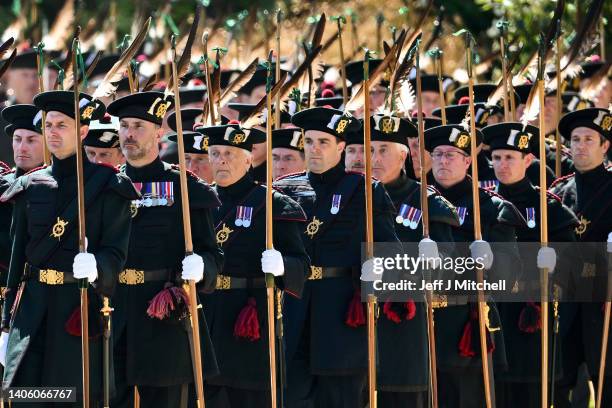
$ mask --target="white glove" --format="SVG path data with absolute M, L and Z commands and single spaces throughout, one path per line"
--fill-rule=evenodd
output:
M 440 257 L 439 254 L 437 243 L 429 238 L 423 238 L 419 243 L 418 247 L 419 249 L 419 256 L 428 260 L 431 259 L 437 259 Z
M 612 253 L 612 232 L 610 232 L 608 236 L 607 243 L 607 251 L 608 253 Z
M 270 249 L 262 252 L 261 263 L 262 271 L 265 273 L 270 273 L 276 277 L 284 275 L 284 264 L 282 254 L 278 251 L 274 249 Z
M 74 257 L 73 266 L 73 275 L 75 279 L 88 279 L 89 283 L 93 282 L 98 278 L 97 263 L 95 257 L 93 254 L 87 252 L 83 252 L 78 254 Z
M 477 261 L 481 262 L 487 270 L 491 268 L 493 264 L 493 255 L 492 250 L 490 245 L 487 241 L 481 240 L 476 240 L 471 243 L 469 247 L 471 251 L 472 258 Z
M 182 273 L 181 278 L 184 280 L 195 280 L 193 281 L 198 282 L 203 279 L 204 271 L 204 265 L 203 258 L 197 254 L 192 254 L 185 257 L 182 262 Z
M 0 336 L 0 363 L 2 366 L 6 366 L 6 356 L 8 345 L 8 343 L 9 333 L 3 331 L 1 335 Z
M 362 264 L 360 280 L 367 282 L 372 282 L 381 279 L 382 272 L 378 272 L 374 271 L 374 259 L 370 258 Z
M 537 260 L 537 264 L 538 268 L 542 269 L 546 268 L 550 274 L 553 272 L 556 264 L 556 252 L 554 248 L 548 247 L 543 247 L 538 251 Z

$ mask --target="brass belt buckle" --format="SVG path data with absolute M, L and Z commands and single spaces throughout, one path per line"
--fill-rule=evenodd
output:
M 230 289 L 231 287 L 231 277 L 229 276 L 221 275 L 217 275 L 216 285 L 216 289 L 225 290 Z
M 39 279 L 40 282 L 45 283 L 49 285 L 60 285 L 64 284 L 64 273 L 56 270 L 50 269 L 40 270 Z
M 308 276 L 308 280 L 320 280 L 323 278 L 323 274 L 322 272 L 323 268 L 319 266 L 311 266 L 311 273 L 309 277 Z
M 442 295 L 434 294 L 432 296 L 432 308 L 444 308 L 448 306 L 448 299 L 446 295 Z
M 119 283 L 129 285 L 136 285 L 144 283 L 144 271 L 142 270 L 130 269 L 126 269 L 119 273 Z

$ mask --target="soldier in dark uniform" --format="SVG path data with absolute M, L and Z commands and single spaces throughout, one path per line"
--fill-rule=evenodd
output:
M 426 118 L 432 116 L 434 110 L 441 107 L 440 98 L 438 75 L 427 75 L 421 74 L 421 93 L 423 114 Z M 451 77 L 443 76 L 442 81 L 443 90 L 445 94 L 451 90 L 454 86 L 454 81 Z M 410 81 L 413 91 L 417 89 L 416 78 L 412 78 Z
M 338 110 L 318 107 L 297 112 L 292 118 L 293 124 L 305 130 L 304 145 L 308 171 L 281 178 L 275 182 L 275 186 L 298 201 L 306 212 L 308 223 L 302 231 L 302 237 L 313 266 L 301 300 L 287 299 L 285 311 L 286 323 L 288 378 L 287 407 L 315 406 L 320 407 L 360 407 L 367 364 L 367 340 L 363 307 L 360 294 L 361 245 L 365 237 L 365 184 L 363 175 L 345 172 L 341 159 L 346 133 L 359 128 L 357 119 Z M 393 205 L 380 182 L 373 185 L 373 204 L 374 238 L 376 242 L 394 242 L 399 247 L 393 224 Z
M 381 315 L 377 322 L 379 371 L 378 376 L 378 399 L 380 408 L 409 406 L 414 407 L 425 407 L 429 385 L 429 370 L 426 307 L 423 299 L 411 299 L 401 302 L 391 298 L 389 300 L 381 299 Z M 408 139 L 418 137 L 417 127 L 407 120 L 388 115 L 376 114 L 370 118 L 371 123 L 372 157 L 373 176 L 383 183 L 394 204 L 396 213 L 396 233 L 402 243 L 423 241 L 420 183 L 408 178 L 403 168 L 408 150 Z M 436 245 L 432 240 L 443 243 L 445 252 L 449 255 L 453 249 L 451 244 L 453 240 L 451 226 L 457 227 L 459 223 L 454 207 L 430 186 L 428 193 L 430 239 L 422 242 Z M 363 134 L 349 134 L 347 143 L 356 146 L 363 143 Z M 426 254 L 424 248 L 421 252 L 425 257 L 433 258 L 437 255 Z M 403 345 L 398 350 L 397 344 Z M 345 167 L 350 168 L 350 162 Z
M 99 120 L 90 122 L 90 128 L 87 135 L 83 141 L 84 148 L 89 161 L 96 163 L 105 163 L 110 165 L 116 167 L 125 163 L 125 158 L 121 151 L 118 134 L 119 126 L 119 119 L 107 114 Z
M 454 242 L 470 242 L 471 257 L 475 259 L 482 258 L 487 279 L 509 281 L 520 262 L 517 248 L 511 244 L 516 241 L 514 229 L 524 224 L 524 220 L 512 205 L 493 193 L 483 189 L 479 189 L 482 241 L 474 241 L 474 228 L 472 192 L 472 181 L 466 174 L 472 162 L 469 155 L 471 135 L 460 125 L 448 125 L 431 128 L 425 132 L 425 149 L 431 153 L 435 186 L 457 209 L 460 226 L 452 228 Z M 434 299 L 439 392 L 440 407 L 469 407 L 484 406 L 484 389 L 478 328 L 478 311 L 477 304 L 470 302 L 468 297 L 460 295 L 453 297 Z M 504 344 L 496 306 L 490 300 L 488 304 L 487 344 L 489 353 L 493 353 L 492 358 L 495 371 L 503 370 L 507 365 Z M 461 278 L 475 279 L 474 273 L 465 272 Z M 480 144 L 482 137 L 481 132 L 477 130 L 475 144 Z M 488 240 L 496 250 L 494 259 Z M 462 256 L 469 256 L 466 250 L 457 252 Z
M 492 162 L 499 184 L 497 191 L 506 199 L 514 204 L 527 220 L 526 226 L 516 228 L 518 242 L 540 242 L 540 187 L 535 185 L 526 177 L 526 171 L 538 150 L 539 128 L 515 122 L 506 122 L 488 126 L 483 129 L 484 139 L 492 151 Z M 497 397 L 498 405 L 504 407 L 539 407 L 541 402 L 541 369 L 540 364 L 542 352 L 541 341 L 541 322 L 528 317 L 540 314 L 539 298 L 537 294 L 531 302 L 505 302 L 500 305 L 500 312 L 509 365 L 508 371 L 499 374 L 496 378 L 498 382 Z M 520 246 L 523 277 L 517 284 L 517 291 L 526 291 L 520 287 L 532 283 L 539 284 L 539 269 L 547 268 L 549 272 L 555 271 L 554 279 L 560 286 L 569 274 L 576 254 L 558 247 L 559 259 L 558 263 L 554 248 L 558 243 L 575 241 L 574 227 L 577 221 L 571 210 L 561 204 L 559 198 L 547 192 L 548 228 L 548 241 L 552 244 L 536 251 L 534 247 Z M 550 360 L 559 358 L 559 353 L 552 355 L 552 339 L 559 334 L 552 334 L 557 311 L 551 301 L 549 315 L 554 318 L 549 319 Z M 559 360 L 555 365 L 555 379 L 559 380 L 561 365 Z M 557 348 L 565 352 L 561 338 L 557 338 Z M 563 318 L 563 308 L 558 312 Z M 525 294 L 526 298 L 534 295 Z M 552 372 L 548 380 L 552 380 Z
M 37 114 L 41 111 L 34 105 L 21 104 L 7 107 L 2 110 L 2 117 L 7 124 L 3 132 L 12 140 L 14 161 L 16 165 L 14 169 L 2 168 L 1 172 L 5 189 L 18 177 L 43 164 L 43 144 L 41 126 L 42 115 Z M 1 286 L 5 286 L 11 252 L 9 235 L 12 213 L 12 204 L 3 202 L 0 206 L 0 278 Z
M 304 151 L 304 138 L 303 131 L 298 128 L 282 128 L 273 131 L 272 143 L 273 175 L 274 179 L 290 174 L 304 171 L 306 167 Z
M 161 92 L 144 92 L 123 97 L 109 104 L 108 112 L 120 119 L 119 137 L 122 151 L 127 161 L 123 171 L 131 178 L 142 194 L 142 199 L 132 202 L 132 229 L 129 239 L 129 251 L 124 270 L 119 275 L 117 289 L 113 301 L 115 311 L 113 315 L 117 392 L 113 407 L 132 407 L 132 386 L 137 386 L 143 406 L 168 407 L 182 406 L 187 401 L 188 385 L 194 381 L 189 340 L 191 328 L 187 308 L 187 294 L 181 285 L 185 280 L 195 280 L 202 291 L 208 292 L 214 290 L 217 274 L 222 268 L 222 251 L 217 247 L 214 237 L 212 210 L 220 204 L 215 192 L 206 184 L 194 176 L 187 177 L 193 246 L 193 254 L 185 254 L 179 173 L 175 167 L 161 161 L 158 156 L 162 120 L 171 103 Z M 200 313 L 200 327 L 204 377 L 216 374 L 217 368 L 204 314 Z
M 5 75 L 5 85 L 8 98 L 0 107 L 10 106 L 16 104 L 31 104 L 34 96 L 39 92 L 37 65 L 37 52 L 33 49 L 25 49 L 19 53 Z M 0 159 L 10 165 L 15 164 L 12 156 L 10 152 L 10 140 L 4 136 L 4 129 L 7 125 L 4 119 L 0 117 L 0 136 L 0 155 Z
M 301 232 L 304 228 L 306 217 L 299 205 L 290 198 L 277 192 L 273 192 L 274 249 L 266 249 L 266 187 L 255 182 L 248 171 L 251 164 L 251 138 L 258 130 L 245 130 L 235 124 L 197 128 L 209 137 L 209 152 L 216 190 L 222 203 L 215 213 L 216 239 L 224 252 L 227 260 L 222 271 L 217 277 L 216 291 L 204 298 L 204 308 L 212 328 L 211 333 L 221 375 L 209 380 L 206 390 L 208 407 L 262 407 L 270 405 L 270 380 L 268 324 L 267 319 L 265 273 L 274 274 L 276 286 L 291 296 L 300 298 L 309 270 L 309 259 L 301 239 Z
M 77 387 L 78 399 L 82 399 L 82 384 L 80 314 L 78 279 L 87 279 L 89 283 L 90 371 L 89 376 L 92 405 L 102 396 L 102 351 L 100 311 L 102 296 L 112 296 L 117 276 L 126 261 L 130 227 L 129 202 L 139 195 L 129 180 L 114 169 L 84 161 L 83 168 L 86 221 L 87 252 L 79 253 L 78 242 L 76 143 L 75 132 L 74 93 L 67 91 L 49 91 L 36 96 L 34 100 L 36 107 L 47 112 L 45 125 L 48 147 L 53 157 L 53 164 L 18 178 L 2 197 L 2 201 L 12 200 L 14 204 L 13 222 L 11 231 L 13 246 L 2 319 L 3 337 L 8 336 L 3 388 L 21 386 L 39 387 L 54 386 Z M 89 121 L 100 117 L 104 112 L 104 105 L 85 94 L 80 94 L 81 137 L 85 136 Z
M 609 152 L 612 135 L 612 116 L 608 109 L 592 108 L 567 113 L 558 124 L 559 131 L 565 139 L 569 140 L 576 172 L 557 180 L 550 188 L 561 197 L 562 202 L 574 211 L 579 219 L 579 224 L 575 229 L 584 263 L 576 278 L 578 287 L 591 288 L 593 303 L 582 299 L 582 302 L 572 304 L 575 308 L 573 318 L 569 320 L 571 334 L 566 340 L 570 345 L 564 355 L 564 384 L 559 390 L 559 398 L 563 398 L 567 401 L 569 392 L 576 380 L 576 369 L 581 362 L 585 361 L 594 384 L 597 388 L 599 371 L 603 320 L 601 301 L 606 299 L 603 292 L 607 286 L 608 272 L 608 264 L 605 244 L 612 229 L 611 207 L 612 203 L 612 172 L 604 164 L 606 153 Z M 608 406 L 612 400 L 610 383 L 612 375 L 612 358 L 607 354 L 602 406 Z
M 186 168 L 209 184 L 213 182 L 212 170 L 210 164 L 208 152 L 209 140 L 208 136 L 198 132 L 193 132 L 194 126 L 201 124 L 202 110 L 193 108 L 181 109 L 181 116 L 185 140 L 184 141 Z M 165 136 L 170 143 L 177 143 L 176 124 L 176 115 L 174 111 L 167 118 L 168 125 L 174 132 Z M 187 131 L 190 136 L 186 137 Z

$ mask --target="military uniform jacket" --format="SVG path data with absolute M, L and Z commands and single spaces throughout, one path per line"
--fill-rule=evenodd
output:
M 119 284 L 113 300 L 113 324 L 115 341 L 124 338 L 127 343 L 127 384 L 166 386 L 193 382 L 193 374 L 187 330 L 190 319 L 167 318 L 162 320 L 149 317 L 146 312 L 150 301 L 167 286 L 178 285 L 185 255 L 179 171 L 158 159 L 139 169 L 126 164 L 124 171 L 142 191 L 144 199 L 132 203 L 132 230 L 129 240 L 129 250 L 125 268 L 144 272 L 144 284 Z M 198 284 L 201 290 L 213 291 L 217 274 L 222 267 L 223 253 L 215 243 L 212 210 L 220 204 L 214 191 L 206 184 L 194 176 L 188 175 L 188 182 L 193 250 L 204 259 L 204 280 Z M 200 312 L 200 329 L 204 376 L 216 375 L 217 369 L 205 318 Z M 147 272 L 164 270 L 164 279 L 146 280 Z
M 515 228 L 524 225 L 525 221 L 512 204 L 490 191 L 479 188 L 482 239 L 489 242 L 495 255 L 492 268 L 485 272 L 485 279 L 495 281 L 499 279 L 510 281 L 516 272 L 515 266 L 519 260 L 518 248 L 516 246 L 516 235 Z M 481 367 L 481 362 L 479 341 L 475 340 L 475 357 L 464 357 L 460 355 L 458 345 L 466 323 L 474 312 L 475 304 L 458 305 L 435 309 L 434 317 L 436 326 L 436 337 L 438 364 L 438 369 L 447 370 Z M 454 242 L 474 242 L 472 187 L 471 179 L 467 176 L 464 180 L 447 189 L 436 185 L 442 195 L 454 205 L 459 215 L 460 226 L 452 229 Z M 489 312 L 488 318 L 491 324 L 488 328 L 491 334 L 494 345 L 493 361 L 498 369 L 505 369 L 506 363 L 504 341 L 499 325 L 499 317 L 495 303 L 488 300 Z M 476 279 L 475 273 L 466 272 L 461 277 L 467 279 Z M 459 256 L 471 256 L 468 249 L 468 254 L 457 250 Z
M 10 228 L 12 216 L 12 203 L 0 203 L 0 286 L 5 287 L 8 271 L 11 251 Z M 0 177 L 0 195 L 14 182 L 14 180 L 25 173 L 20 169 L 16 169 L 3 173 Z
M 508 371 L 499 374 L 498 379 L 506 381 L 538 382 L 541 378 L 540 365 L 533 362 L 541 359 L 541 329 L 531 332 L 520 328 L 521 313 L 530 307 L 523 302 L 506 302 L 499 305 L 509 365 Z M 577 222 L 573 213 L 561 203 L 558 197 L 548 193 L 547 201 L 549 245 L 556 248 L 558 258 L 555 269 L 550 281 L 566 291 L 568 279 L 571 275 L 577 254 L 560 247 L 558 243 L 575 241 L 574 228 Z M 529 223 L 525 226 L 516 228 L 518 242 L 540 242 L 540 189 L 525 178 L 512 185 L 499 184 L 498 191 L 503 197 L 513 203 Z M 521 245 L 520 250 L 523 278 L 519 277 L 518 290 L 526 285 L 539 285 L 539 272 L 536 259 L 539 247 L 533 246 Z M 551 301 L 549 313 L 549 351 L 552 350 L 554 308 Z M 561 375 L 562 365 L 559 360 L 555 365 L 557 378 Z M 559 313 L 562 320 L 565 311 L 562 303 Z M 560 337 L 557 342 L 560 351 L 564 349 Z M 556 357 L 558 359 L 562 353 L 557 352 Z M 534 299 L 539 306 L 539 301 Z
M 578 172 L 559 179 L 550 188 L 561 197 L 562 202 L 575 212 L 580 222 L 575 228 L 583 262 L 583 267 L 577 271 L 574 282 L 587 292 L 592 292 L 595 302 L 580 304 L 581 323 L 583 336 L 582 340 L 585 357 L 591 373 L 598 373 L 600 361 L 600 352 L 604 314 L 602 306 L 602 302 L 606 297 L 609 255 L 606 249 L 606 243 L 608 235 L 612 230 L 612 168 L 602 165 L 583 173 Z M 612 358 L 608 352 L 605 370 L 607 376 L 612 372 Z
M 215 350 L 221 374 L 210 380 L 211 384 L 250 389 L 263 390 L 269 389 L 269 348 L 265 276 L 261 269 L 261 256 L 266 247 L 266 187 L 259 185 L 248 174 L 228 187 L 215 186 L 222 204 L 215 212 L 214 216 L 218 240 L 226 256 L 226 261 L 215 292 L 205 296 L 204 309 L 209 321 Z M 289 197 L 273 191 L 273 230 L 274 248 L 283 255 L 284 275 L 275 279 L 276 286 L 284 290 L 290 298 L 301 296 L 305 279 L 310 271 L 310 261 L 300 237 L 306 217 L 299 205 Z M 237 336 L 235 330 L 241 311 L 248 305 L 255 306 L 260 338 L 249 338 Z M 232 289 L 232 284 L 243 283 L 242 287 Z
M 367 339 L 365 326 L 351 327 L 346 324 L 347 311 L 354 296 L 359 293 L 359 279 L 362 261 L 361 252 L 365 236 L 365 182 L 362 174 L 346 172 L 341 163 L 321 174 L 299 173 L 276 180 L 275 186 L 298 202 L 306 212 L 308 223 L 302 231 L 302 238 L 312 263 L 313 267 L 330 267 L 347 269 L 353 275 L 310 280 L 306 283 L 302 300 L 297 302 L 288 302 L 285 310 L 288 365 L 290 363 L 303 333 L 310 333 L 305 346 L 309 354 L 311 372 L 316 375 L 332 374 L 337 375 L 363 373 L 367 366 Z M 393 223 L 393 205 L 382 184 L 375 182 L 373 186 L 373 199 L 374 241 L 396 243 L 401 252 Z
M 400 308 L 404 305 L 399 303 L 399 315 L 404 317 L 398 322 L 392 321 L 384 310 L 392 305 L 384 305 L 384 299 L 379 299 L 382 309 L 377 324 L 378 335 L 377 339 L 378 349 L 379 371 L 377 380 L 381 391 L 424 391 L 428 389 L 429 379 L 429 369 L 426 306 L 423 299 L 414 299 L 414 318 L 405 318 L 406 311 Z M 431 187 L 428 188 L 428 198 L 430 238 L 437 242 L 440 250 L 448 255 L 453 251 L 452 243 L 453 239 L 451 227 L 460 225 L 454 207 Z M 409 214 L 414 213 L 414 209 L 421 210 L 421 184 L 410 179 L 402 172 L 399 178 L 385 186 L 398 215 L 407 211 L 402 211 L 402 206 L 407 205 Z M 418 242 L 423 238 L 422 227 L 422 215 L 417 215 L 409 225 L 405 225 L 397 218 L 395 224 L 396 233 L 402 243 L 413 243 L 411 248 L 416 248 Z M 411 256 L 419 256 L 416 252 Z
M 15 201 L 11 235 L 13 239 L 12 253 L 7 284 L 8 290 L 3 309 L 2 326 L 10 328 L 7 356 L 3 382 L 3 387 L 18 386 L 13 381 L 22 361 L 28 352 L 30 344 L 44 336 L 44 360 L 41 370 L 40 386 L 77 386 L 77 393 L 81 392 L 82 376 L 80 335 L 68 334 L 67 323 L 81 304 L 77 282 L 60 284 L 60 273 L 47 272 L 47 282 L 37 270 L 23 271 L 26 263 L 36 268 L 62 272 L 65 279 L 71 277 L 74 257 L 78 252 L 78 235 L 76 165 L 76 154 L 63 160 L 53 159 L 53 165 L 30 173 L 17 179 L 1 198 Z M 92 396 L 101 394 L 102 350 L 100 309 L 101 305 L 100 295 L 109 296 L 113 294 L 116 279 L 126 260 L 130 227 L 129 202 L 139 195 L 128 178 L 116 173 L 115 169 L 85 161 L 83 165 L 85 190 L 86 222 L 86 235 L 88 239 L 88 251 L 96 256 L 98 279 L 89 286 L 90 378 Z M 18 286 L 20 301 L 16 301 Z

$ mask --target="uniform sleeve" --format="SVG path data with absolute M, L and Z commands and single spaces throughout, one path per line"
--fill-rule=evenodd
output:
M 216 242 L 211 210 L 207 208 L 191 209 L 191 223 L 194 252 L 201 256 L 204 261 L 204 278 L 198 285 L 199 290 L 209 293 L 215 290 L 217 276 L 223 268 L 223 252 Z
M 438 243 L 439 254 L 443 257 L 450 257 L 453 255 L 455 248 L 454 242 L 452 234 L 451 226 L 447 223 L 435 222 L 431 221 L 429 225 L 430 233 L 430 238 Z
M 396 234 L 394 223 L 394 206 L 388 194 L 381 183 L 375 183 L 373 187 L 373 212 L 374 234 L 374 242 L 379 242 L 398 243 L 398 253 L 401 253 L 401 245 L 399 245 L 399 239 Z
M 95 254 L 98 270 L 98 280 L 92 284 L 96 292 L 104 296 L 112 296 L 117 280 L 118 275 L 124 267 L 127 257 L 131 228 L 130 200 L 113 192 L 106 195 L 102 215 L 103 218 L 101 236 L 96 249 L 91 251 Z
M 6 289 L 2 313 L 2 321 L 1 323 L 2 329 L 8 329 L 10 321 L 10 311 L 12 310 L 25 262 L 25 248 L 28 241 L 27 222 L 25 211 L 26 207 L 25 199 L 22 195 L 15 203 L 10 233 L 12 241 L 12 252 L 6 284 Z
M 302 242 L 301 231 L 303 227 L 301 222 L 293 221 L 275 221 L 274 226 L 274 247 L 282 253 L 285 272 L 283 276 L 276 278 L 276 285 L 288 293 L 296 297 L 301 297 L 304 283 L 310 271 L 310 259 L 306 251 Z
M 516 239 L 516 232 L 514 227 L 510 225 L 501 223 L 495 223 L 490 229 L 489 236 L 485 239 L 489 241 L 494 255 L 494 262 L 492 268 L 488 273 L 494 280 L 502 279 L 508 282 L 514 282 L 522 273 L 522 263 Z

